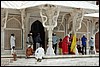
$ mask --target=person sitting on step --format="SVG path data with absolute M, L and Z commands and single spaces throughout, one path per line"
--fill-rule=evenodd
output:
M 35 52 L 35 57 L 37 61 L 37 62 L 41 62 L 42 58 L 43 60 L 44 52 L 44 48 L 43 50 L 42 45 L 39 45 L 41 46 L 37 48 Z
M 32 50 L 31 45 L 28 45 L 28 48 L 26 50 L 26 58 L 27 58 L 31 55 L 33 55 L 33 48 Z

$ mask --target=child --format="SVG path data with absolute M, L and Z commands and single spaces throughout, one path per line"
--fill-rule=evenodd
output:
M 33 48 L 32 50 L 31 45 L 28 45 L 28 48 L 26 50 L 26 58 L 28 58 L 28 56 L 33 55 Z
M 91 46 L 89 52 L 89 54 L 95 54 L 95 51 L 93 50 L 94 48 L 95 47 Z
M 61 56 L 62 52 L 62 39 L 60 37 L 59 48 L 59 53 Z
M 17 57 L 15 49 L 15 47 L 13 45 L 11 52 L 12 56 L 13 54 L 14 61 L 16 61 L 16 57 Z
M 82 44 L 80 38 L 79 39 L 77 42 L 77 46 L 78 52 L 80 54 L 82 54 L 81 45 Z

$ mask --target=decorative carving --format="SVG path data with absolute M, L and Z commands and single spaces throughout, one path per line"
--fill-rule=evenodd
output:
M 72 32 L 72 27 L 73 25 L 72 20 L 69 25 L 69 30 L 68 28 L 69 32 Z
M 70 13 L 68 17 L 68 33 L 71 32 L 72 32 L 73 23 L 71 13 Z
M 4 27 L 5 22 L 5 18 L 3 18 L 1 22 L 1 27 Z
M 43 26 L 47 28 L 48 32 L 48 37 L 49 37 L 48 41 L 48 45 L 49 45 L 47 49 L 46 55 L 55 55 L 52 47 L 52 32 L 55 26 L 56 28 L 57 24 L 57 19 L 59 15 L 59 11 L 57 6 L 46 4 L 47 5 L 42 5 L 44 6 L 40 7 L 41 11 L 40 9 L 40 15 L 42 19 L 43 23 Z
M 59 13 L 58 7 L 54 5 L 53 5 L 45 4 L 47 5 L 43 5 L 41 8 L 40 13 L 43 23 L 43 26 L 46 27 L 51 27 L 49 26 L 56 27 L 57 25 L 57 20 Z M 47 19 L 48 19 L 48 20 L 47 21 Z M 49 19 L 50 19 L 50 20 L 49 21 Z
M 70 20 L 69 23 L 69 25 L 72 21 L 72 30 L 70 27 L 70 31 L 76 32 L 77 31 L 81 28 L 81 23 L 83 19 L 84 10 L 79 8 L 75 9 L 69 14 L 71 15 L 69 19 Z
M 20 9 L 21 13 L 22 25 L 22 29 L 24 29 L 24 25 L 25 19 L 25 9 L 21 9 L 21 11 Z
M 99 32 L 99 23 L 97 21 L 95 24 L 95 28 L 93 32 L 93 34 L 97 34 L 95 33 Z
M 75 27 L 75 31 L 77 31 L 81 28 L 81 24 L 83 19 L 84 10 L 83 9 L 79 9 L 77 12 L 76 17 L 76 22 Z
M 6 26 L 8 15 L 8 11 L 9 10 L 5 9 L 5 21 L 4 28 L 6 28 Z

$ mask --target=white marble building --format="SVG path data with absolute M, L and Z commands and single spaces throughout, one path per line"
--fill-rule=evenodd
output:
M 11 32 L 12 33 L 14 33 L 16 38 L 16 50 L 18 54 L 25 54 L 26 44 L 26 39 L 27 35 L 30 31 L 33 32 L 34 35 L 33 38 L 37 32 L 41 33 L 41 36 L 43 40 L 43 45 L 46 51 L 47 49 L 47 45 L 48 43 L 50 48 L 51 47 L 53 46 L 49 44 L 52 44 L 52 33 L 55 32 L 59 38 L 62 38 L 68 34 L 74 32 L 77 36 L 77 38 L 79 38 L 84 34 L 86 34 L 86 36 L 88 39 L 89 41 L 90 36 L 94 36 L 95 38 L 95 34 L 99 32 L 99 18 L 97 17 L 85 17 L 84 14 L 91 13 L 99 12 L 99 10 L 89 10 L 79 9 L 67 7 L 62 7 L 60 10 L 60 11 L 53 5 L 44 5 L 43 9 L 41 11 L 38 6 L 34 7 L 30 7 L 25 9 L 19 10 L 21 9 L 11 9 L 1 8 L 1 54 L 10 54 L 10 45 L 9 40 Z M 91 1 L 91 3 L 95 4 L 96 3 L 95 1 Z M 40 21 L 39 23 L 35 23 L 36 20 Z M 38 26 L 34 29 L 32 28 L 36 26 L 36 25 Z M 47 41 L 48 37 L 49 39 L 47 43 Z M 54 20 L 49 20 L 52 19 Z M 37 25 L 39 24 L 40 26 Z M 87 43 L 88 45 L 88 42 Z

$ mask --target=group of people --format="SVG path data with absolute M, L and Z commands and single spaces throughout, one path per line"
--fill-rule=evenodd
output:
M 53 49 L 54 49 L 54 53 L 57 54 L 57 42 L 59 42 L 58 45 L 59 46 L 59 54 L 62 54 L 62 55 L 67 55 L 67 54 L 81 54 L 84 55 L 85 54 L 86 55 L 87 54 L 87 39 L 86 37 L 85 34 L 81 38 L 76 38 L 76 35 L 69 34 L 62 39 L 61 37 L 60 39 L 56 36 L 56 33 L 53 33 L 52 42 L 53 42 Z M 90 49 L 89 49 L 89 55 L 91 53 L 91 54 L 95 54 L 95 53 L 93 49 L 94 49 L 94 40 L 93 40 L 93 37 L 90 38 L 90 40 L 89 40 L 89 46 L 90 46 Z M 92 52 L 92 53 L 91 52 Z
M 86 54 L 85 55 L 87 54 L 87 44 L 86 43 L 87 39 L 84 34 L 83 36 L 80 40 L 80 37 L 77 42 L 77 48 L 80 55 L 82 52 L 82 55 Z M 95 54 L 94 47 L 94 40 L 93 36 L 91 36 L 89 42 L 88 41 L 90 49 L 89 50 L 89 54 Z
M 36 50 L 34 52 L 33 48 L 34 50 L 33 46 L 34 48 L 34 43 L 32 37 L 32 33 L 30 33 L 29 35 L 28 33 L 27 41 L 28 42 L 26 42 L 28 46 L 26 50 L 26 58 L 27 58 L 32 55 L 35 54 L 35 58 L 36 58 L 38 62 L 41 62 L 43 55 L 44 57 L 44 53 L 45 53 L 43 48 L 42 47 L 42 43 L 41 45 L 42 39 L 41 41 L 40 33 L 37 33 L 37 35 L 34 40 L 35 40 L 36 46 Z
M 53 33 L 53 36 L 52 36 L 52 43 L 53 45 L 52 45 L 54 50 L 54 53 L 57 54 L 57 43 L 58 43 L 58 41 L 59 41 L 59 44 L 58 45 L 59 45 L 59 54 L 62 54 L 63 53 L 63 54 L 68 54 L 68 46 L 70 45 L 70 42 L 69 42 L 69 35 L 64 37 L 63 41 L 61 38 L 59 39 L 59 37 L 56 36 L 56 33 Z M 59 41 L 60 40 L 60 41 Z
M 68 35 L 63 38 L 64 39 L 60 38 L 60 42 L 58 43 L 59 47 L 59 54 L 63 54 L 64 55 L 72 53 L 70 52 L 72 39 L 71 35 L 68 34 Z
M 57 43 L 59 46 L 59 54 L 67 55 L 68 54 L 76 54 L 76 49 L 78 49 L 78 53 L 83 55 L 86 54 L 84 55 L 88 54 L 85 52 L 87 52 L 86 47 L 87 46 L 86 43 L 87 39 L 84 34 L 82 37 L 83 38 L 76 38 L 76 35 L 75 35 L 70 34 L 69 36 L 69 34 L 62 39 L 62 38 L 59 39 L 56 35 L 56 33 L 53 33 L 52 39 L 52 43 L 55 55 L 56 53 L 57 55 Z M 35 54 L 37 61 L 41 61 L 42 57 L 43 56 L 45 52 L 43 48 L 42 47 L 41 40 L 42 42 L 40 35 L 40 34 L 39 32 L 35 38 L 36 48 L 35 52 L 33 49 L 34 45 L 34 44 L 32 36 L 32 33 L 29 33 L 27 39 L 26 44 L 27 42 L 26 54 L 26 58 L 31 55 Z M 17 57 L 15 49 L 15 35 L 13 34 L 12 33 L 10 38 L 11 50 L 11 54 L 13 55 L 14 59 L 14 61 L 16 61 L 16 57 Z M 89 54 L 95 54 L 94 50 L 93 52 L 94 46 L 94 40 L 93 39 L 95 38 L 91 37 L 89 41 L 90 51 L 89 49 Z M 59 44 L 58 42 L 59 40 Z M 39 57 L 40 55 L 40 59 Z
M 32 55 L 35 54 L 35 58 L 38 59 L 36 60 L 40 62 L 42 58 L 42 57 L 44 54 L 44 49 L 42 48 L 41 41 L 42 41 L 40 37 L 40 33 L 39 32 L 35 38 L 36 48 L 35 52 L 33 49 L 34 45 L 34 44 L 32 36 L 32 33 L 29 33 L 27 37 L 26 44 L 27 42 L 26 48 L 27 46 L 26 51 L 26 58 L 27 58 Z M 13 55 L 14 61 L 16 61 L 17 55 L 16 51 L 15 50 L 15 39 L 16 41 L 15 36 L 14 34 L 11 34 L 10 40 L 11 50 L 11 55 Z

